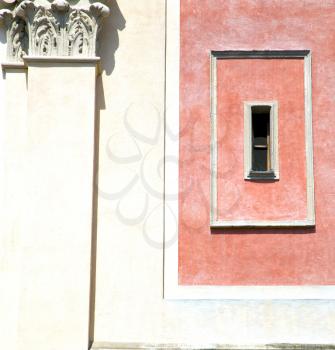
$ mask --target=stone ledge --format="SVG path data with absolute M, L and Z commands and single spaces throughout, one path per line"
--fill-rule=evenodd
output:
M 143 350 L 147 349 L 156 350 L 335 350 L 335 345 L 329 344 L 300 344 L 278 343 L 274 344 L 254 345 L 237 345 L 215 344 L 189 345 L 191 344 L 165 344 L 143 343 L 116 343 L 100 342 L 96 342 L 92 345 L 91 350 Z

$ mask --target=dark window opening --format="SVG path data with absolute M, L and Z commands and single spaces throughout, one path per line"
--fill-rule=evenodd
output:
M 270 170 L 270 153 L 269 155 L 270 147 L 270 109 L 268 106 L 267 110 L 259 110 L 259 108 L 252 107 L 252 170 L 257 171 L 266 171 Z
M 270 118 L 271 106 L 252 106 L 251 110 L 252 128 L 252 168 L 250 173 L 250 177 L 257 178 L 274 178 L 274 173 L 271 169 L 271 147 L 270 122 Z

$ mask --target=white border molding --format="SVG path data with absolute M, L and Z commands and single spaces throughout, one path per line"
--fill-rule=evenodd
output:
M 164 299 L 169 300 L 206 300 L 285 299 L 335 299 L 335 286 L 213 286 L 195 286 L 178 285 L 178 239 L 171 241 L 170 237 L 178 231 L 178 218 L 179 214 L 178 199 L 172 200 L 165 199 L 164 256 Z M 169 130 L 169 134 L 178 135 L 179 131 L 179 77 L 180 55 L 180 0 L 168 0 L 167 5 L 167 41 L 166 64 L 166 123 Z M 311 120 L 311 102 L 310 55 L 310 51 L 298 51 L 299 55 L 305 59 L 305 92 L 309 97 L 306 103 L 307 128 L 306 137 L 309 141 L 307 151 L 309 172 L 312 173 L 313 167 L 312 159 Z M 178 193 L 179 189 L 179 171 L 173 162 L 165 162 L 165 194 Z M 179 143 L 177 137 L 172 138 L 167 134 L 165 146 L 165 156 L 172 157 L 178 161 L 179 157 Z M 309 201 L 314 200 L 313 178 L 311 176 L 308 181 L 308 195 Z M 280 56 L 284 58 L 287 51 L 279 51 Z M 309 214 L 312 222 L 314 221 L 313 209 Z M 214 110 L 212 108 L 212 122 L 215 116 Z M 211 65 L 213 75 L 216 66 Z M 297 222 L 297 227 L 302 223 Z M 281 226 L 285 225 L 282 221 Z
M 253 227 L 311 227 L 315 226 L 314 180 L 313 169 L 313 149 L 312 126 L 312 90 L 311 67 L 311 54 L 310 50 L 293 50 L 271 51 L 212 51 L 210 55 L 211 77 L 210 87 L 211 107 L 210 118 L 211 116 L 211 183 L 210 224 L 212 228 Z M 218 150 L 217 139 L 217 59 L 233 59 L 235 58 L 250 59 L 258 58 L 271 59 L 299 58 L 304 59 L 304 84 L 305 106 L 305 138 L 306 160 L 306 172 L 307 184 L 306 188 L 307 200 L 307 204 L 306 219 L 300 220 L 222 220 L 218 216 L 217 171 Z M 277 178 L 279 177 L 278 152 L 274 151 L 275 173 Z M 251 156 L 246 154 L 247 150 L 245 148 L 245 163 Z M 278 137 L 278 130 L 274 132 L 274 142 Z M 257 104 L 264 104 L 263 101 Z M 244 176 L 247 178 L 245 172 Z
M 186 344 L 176 343 L 172 344 L 144 343 L 121 343 L 99 342 L 94 342 L 90 350 L 136 350 L 140 349 L 144 350 L 148 349 L 163 350 L 335 350 L 335 345 L 321 344 L 292 344 L 282 343 L 253 345 L 255 344 L 243 345 L 238 344 L 232 345 L 211 343 L 213 344 Z

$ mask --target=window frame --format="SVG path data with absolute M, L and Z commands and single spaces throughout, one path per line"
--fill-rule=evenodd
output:
M 313 166 L 313 147 L 312 124 L 312 72 L 311 65 L 312 59 L 310 50 L 256 50 L 254 51 L 229 50 L 225 51 L 210 51 L 210 112 L 211 134 L 210 161 L 210 228 L 240 228 L 277 227 L 281 228 L 290 227 L 315 227 L 315 221 L 314 177 Z M 306 193 L 307 199 L 306 218 L 302 219 L 292 220 L 223 220 L 218 217 L 218 199 L 217 186 L 218 164 L 217 125 L 217 60 L 228 59 L 291 59 L 294 58 L 299 58 L 304 60 L 304 93 L 305 115 L 305 143 L 306 165 Z
M 278 101 L 245 101 L 244 104 L 244 179 L 253 181 L 262 180 L 279 180 L 279 171 L 278 136 Z M 270 142 L 269 140 L 270 148 L 270 161 L 271 171 L 273 172 L 273 176 L 266 176 L 265 171 L 259 173 L 264 173 L 264 176 L 261 174 L 258 176 L 252 174 L 252 154 L 253 150 L 252 133 L 252 107 L 265 106 L 270 108 Z

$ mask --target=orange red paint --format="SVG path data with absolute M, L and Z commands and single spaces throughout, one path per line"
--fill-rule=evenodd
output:
M 331 2 L 299 1 L 287 1 L 181 0 L 181 59 L 180 82 L 180 178 L 179 245 L 179 283 L 186 285 L 324 285 L 335 283 L 335 200 L 335 140 L 333 136 L 335 132 L 335 43 L 334 39 L 335 17 L 335 4 Z M 293 50 L 310 49 L 312 53 L 312 76 L 315 190 L 316 204 L 316 229 L 255 229 L 211 231 L 209 225 L 209 201 L 210 113 L 209 50 Z M 306 180 L 304 134 L 304 101 L 303 60 L 296 59 L 264 60 L 233 59 L 218 61 L 218 98 L 219 166 L 218 195 L 219 215 L 221 219 L 304 219 L 306 211 Z M 280 181 L 268 184 L 251 182 L 243 180 L 243 102 L 254 100 L 278 100 Z

